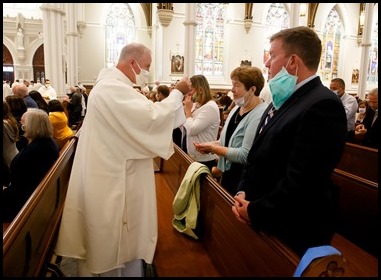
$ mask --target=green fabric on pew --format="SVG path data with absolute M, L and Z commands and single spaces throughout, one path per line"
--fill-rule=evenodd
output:
M 171 225 L 180 232 L 186 234 L 196 239 L 198 239 L 197 235 L 195 234 L 193 230 L 196 229 L 197 223 L 197 219 L 200 206 L 200 175 L 204 173 L 210 174 L 209 168 L 203 164 L 198 162 L 194 162 L 190 164 L 178 190 L 174 199 L 173 204 L 174 218 Z

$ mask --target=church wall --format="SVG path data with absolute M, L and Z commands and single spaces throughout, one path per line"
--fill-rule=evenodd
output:
M 241 60 L 249 60 L 253 65 L 265 70 L 263 62 L 263 42 L 265 38 L 265 28 L 264 23 L 269 3 L 253 3 L 253 22 L 249 32 L 244 27 L 244 3 L 228 4 L 224 46 L 226 55 L 226 68 L 222 78 L 209 78 L 210 83 L 213 88 L 231 88 L 230 72 L 239 65 Z M 174 3 L 174 16 L 169 26 L 163 27 L 157 17 L 156 6 L 153 10 L 152 28 L 148 28 L 140 3 L 130 3 L 131 7 L 137 21 L 137 41 L 147 45 L 152 49 L 154 59 L 151 68 L 151 84 L 158 80 L 168 85 L 182 76 L 171 74 L 171 53 L 175 52 L 186 53 L 186 49 L 195 46 L 185 46 L 185 28 L 184 24 L 186 7 L 185 3 Z M 78 39 L 78 80 L 85 84 L 93 85 L 101 68 L 105 67 L 105 14 L 110 3 L 90 3 L 84 5 L 84 11 L 83 20 L 87 23 L 82 35 Z M 26 18 L 25 23 L 25 52 L 17 51 L 16 26 L 17 12 L 3 10 L 3 43 L 9 50 L 12 55 L 15 68 L 15 78 L 32 79 L 32 61 L 35 50 L 43 43 L 42 19 L 38 18 L 39 11 L 34 19 Z M 358 24 L 357 20 L 352 20 L 358 18 L 358 3 L 339 3 L 337 7 L 342 18 L 345 32 L 340 49 L 340 63 L 338 67 L 339 76 L 345 80 L 349 91 L 357 91 L 357 84 L 351 84 L 352 70 L 360 68 L 361 53 L 362 47 L 357 44 L 357 32 Z M 324 20 L 334 3 L 320 4 L 316 14 L 314 30 L 321 35 Z M 185 57 L 185 63 L 189 62 L 189 58 Z M 378 17 L 378 13 L 374 12 L 374 17 Z M 369 86 L 368 90 L 375 86 Z

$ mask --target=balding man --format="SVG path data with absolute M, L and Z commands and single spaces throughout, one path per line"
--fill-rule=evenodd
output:
M 13 94 L 16 95 L 17 95 L 23 98 L 25 105 L 26 103 L 27 108 L 38 108 L 38 106 L 36 102 L 29 96 L 27 86 L 23 83 L 19 83 L 13 87 Z
M 179 82 L 176 89 L 163 101 L 154 103 L 134 89 L 134 85 L 144 87 L 147 82 L 152 59 L 150 50 L 142 44 L 134 43 L 125 46 L 122 50 L 116 67 L 102 69 L 89 96 L 87 111 L 83 123 L 74 161 L 61 222 L 56 249 L 56 255 L 77 258 L 78 276 L 142 276 L 138 273 L 129 273 L 134 267 L 138 267 L 137 272 L 142 271 L 142 260 L 150 264 L 153 260 L 158 236 L 155 182 L 153 163 L 153 158 L 158 156 L 167 159 L 174 153 L 172 134 L 173 128 L 180 126 L 186 121 L 182 102 L 184 95 L 190 91 L 190 83 L 186 80 Z
M 345 83 L 343 79 L 339 78 L 333 78 L 330 84 L 330 90 L 332 90 L 340 99 L 343 104 L 346 113 L 347 121 L 347 128 L 348 132 L 347 141 L 352 142 L 354 139 L 355 131 L 354 133 L 355 127 L 356 114 L 358 107 L 358 103 L 355 97 L 345 92 Z

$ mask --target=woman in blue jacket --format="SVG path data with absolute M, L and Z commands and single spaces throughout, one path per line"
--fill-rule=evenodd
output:
M 242 66 L 233 70 L 230 76 L 232 83 L 233 100 L 236 105 L 230 112 L 223 127 L 219 140 L 215 141 L 195 144 L 197 150 L 203 153 L 213 153 L 219 156 L 217 166 L 222 173 L 221 185 L 231 194 L 235 195 L 237 191 L 237 187 L 243 167 L 246 162 L 249 151 L 252 145 L 257 128 L 262 115 L 268 104 L 262 101 L 259 95 L 264 85 L 264 78 L 262 72 L 259 68 L 255 67 Z

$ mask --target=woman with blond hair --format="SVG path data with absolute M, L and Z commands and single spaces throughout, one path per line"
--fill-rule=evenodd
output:
M 219 109 L 217 104 L 213 99 L 208 81 L 204 75 L 195 75 L 190 78 L 191 90 L 189 94 L 185 97 L 184 106 L 186 121 L 183 125 L 183 140 L 186 132 L 186 144 L 183 143 L 182 148 L 189 154 L 192 159 L 208 166 L 210 170 L 216 163 L 217 156 L 209 152 L 208 154 L 199 152 L 193 144 L 196 143 L 208 142 L 217 140 L 220 122 L 221 122 Z
M 21 116 L 21 127 L 24 131 L 24 135 L 27 139 L 28 143 L 14 158 L 11 163 L 10 170 L 10 185 L 3 192 L 2 214 L 3 222 L 11 222 L 20 210 L 51 167 L 58 158 L 59 154 L 58 146 L 53 139 L 53 131 L 47 113 L 40 109 L 30 108 Z

